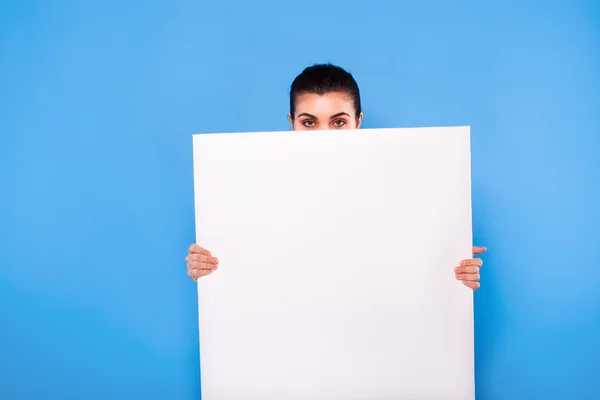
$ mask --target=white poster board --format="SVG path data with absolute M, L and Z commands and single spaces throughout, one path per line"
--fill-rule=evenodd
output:
M 469 400 L 474 398 L 474 347 L 472 291 L 454 278 L 453 269 L 461 259 L 472 258 L 470 163 L 470 127 L 429 128 L 215 134 L 193 135 L 197 242 L 221 260 L 218 271 L 199 279 L 198 288 L 202 399 L 207 400 Z

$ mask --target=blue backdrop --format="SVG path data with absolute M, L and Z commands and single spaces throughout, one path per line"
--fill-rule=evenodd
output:
M 196 286 L 186 276 L 184 257 L 194 235 L 191 137 L 192 133 L 287 129 L 288 88 L 294 76 L 310 63 L 332 61 L 352 71 L 362 88 L 366 127 L 403 127 L 468 124 L 472 126 L 475 243 L 488 246 L 480 291 L 475 294 L 477 399 L 600 399 L 600 267 L 600 159 L 596 154 L 600 145 L 600 3 L 593 0 L 517 2 L 358 0 L 252 1 L 1 1 L 0 23 L 0 399 L 193 399 L 199 396 Z

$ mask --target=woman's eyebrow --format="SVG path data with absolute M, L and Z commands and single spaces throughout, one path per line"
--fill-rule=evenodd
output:
M 332 119 L 337 118 L 341 116 L 345 115 L 349 117 L 351 116 L 347 113 L 345 112 L 341 112 L 336 114 L 335 114 L 330 117 Z
M 302 113 L 297 116 L 300 117 L 305 116 L 313 119 L 317 119 L 317 117 L 308 113 Z

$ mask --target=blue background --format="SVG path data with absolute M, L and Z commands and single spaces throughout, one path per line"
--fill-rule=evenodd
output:
M 488 246 L 480 291 L 475 294 L 477 399 L 600 399 L 600 243 L 600 157 L 600 2 L 589 0 L 523 2 L 334 0 L 276 1 L 72 1 L 1 1 L 0 20 L 0 399 L 193 399 L 199 396 L 199 367 L 195 286 L 186 275 L 184 257 L 194 234 L 191 134 L 205 132 L 287 130 L 288 88 L 296 74 L 313 62 L 331 61 L 351 70 L 362 88 L 366 127 L 402 127 L 468 124 L 472 126 L 474 231 L 477 244 Z

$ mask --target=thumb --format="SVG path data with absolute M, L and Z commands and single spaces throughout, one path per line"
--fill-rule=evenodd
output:
M 474 246 L 472 250 L 473 251 L 473 255 L 480 254 L 484 253 L 487 249 L 488 248 L 484 247 Z

